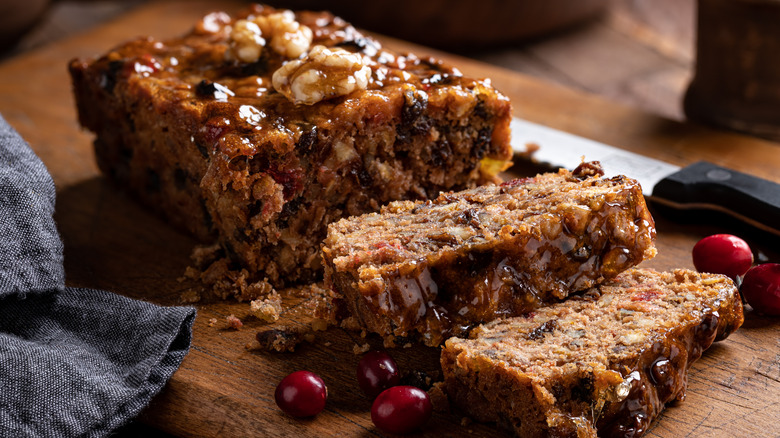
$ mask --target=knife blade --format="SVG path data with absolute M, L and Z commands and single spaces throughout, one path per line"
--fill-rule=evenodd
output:
M 514 117 L 511 123 L 512 136 L 511 143 L 515 152 L 527 154 L 529 144 L 539 145 L 539 149 L 534 151 L 531 156 L 534 161 L 554 167 L 561 167 L 572 170 L 583 161 L 600 161 L 607 176 L 620 174 L 636 179 L 640 184 L 645 196 L 660 204 L 683 210 L 712 210 L 725 213 L 757 228 L 780 236 L 780 184 L 703 161 L 692 164 L 682 168 L 666 162 Z

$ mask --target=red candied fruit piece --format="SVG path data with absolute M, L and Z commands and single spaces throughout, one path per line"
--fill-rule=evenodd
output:
M 215 117 L 210 119 L 201 127 L 201 131 L 204 139 L 207 143 L 212 144 L 216 142 L 223 134 L 228 129 L 228 125 L 230 124 L 229 120 L 223 117 Z
M 280 184 L 283 188 L 283 195 L 285 200 L 289 200 L 303 189 L 303 172 L 299 169 L 279 169 L 269 168 L 265 171 L 270 174 L 276 183 Z
M 371 244 L 371 248 L 374 249 L 379 250 L 383 249 L 388 248 L 402 249 L 400 243 L 396 242 L 390 243 L 386 241 L 379 241 L 381 242 Z
M 499 186 L 504 187 L 513 187 L 527 184 L 531 182 L 536 178 L 534 177 L 526 177 L 524 178 L 520 178 L 507 181 L 504 182 Z
M 649 290 L 647 291 L 643 291 L 632 296 L 630 300 L 637 301 L 650 301 L 658 297 L 659 293 L 658 291 Z
M 753 254 L 748 244 L 741 238 L 728 234 L 716 234 L 701 239 L 693 248 L 692 255 L 695 268 L 700 272 L 706 272 L 726 275 L 735 280 L 746 273 L 753 263 Z
M 378 255 L 383 258 L 387 257 L 391 257 L 398 251 L 403 249 L 400 243 L 396 242 L 391 243 L 384 241 L 379 242 L 371 244 L 369 251 L 369 253 Z
M 780 264 L 776 263 L 765 263 L 752 268 L 745 275 L 740 290 L 744 297 L 754 310 L 760 313 L 770 315 L 780 316 Z
M 162 66 L 151 54 L 145 54 L 138 57 L 133 64 L 128 64 L 126 65 L 134 71 L 134 72 L 146 77 L 157 72 L 161 70 Z
M 232 314 L 226 317 L 226 321 L 228 326 L 228 328 L 235 330 L 240 330 L 243 326 L 243 322 L 237 317 Z

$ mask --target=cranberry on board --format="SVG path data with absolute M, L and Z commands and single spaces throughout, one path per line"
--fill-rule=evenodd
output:
M 411 386 L 394 386 L 382 392 L 374 401 L 371 411 L 371 418 L 376 427 L 388 433 L 401 434 L 409 433 L 422 427 L 431 416 L 432 406 L 427 393 L 421 389 Z
M 776 263 L 766 263 L 754 267 L 745 274 L 741 287 L 741 291 L 743 296 L 756 312 L 769 315 L 780 315 L 780 264 Z
M 360 361 L 357 368 L 357 378 L 359 385 L 365 394 L 373 398 L 389 387 L 397 386 L 400 382 L 400 377 L 396 363 L 388 353 L 383 351 L 370 351 L 363 356 Z
M 694 267 L 700 272 L 706 272 L 726 275 L 735 280 L 739 276 L 744 275 L 753 263 L 753 256 L 752 251 L 747 243 L 739 237 L 727 234 L 716 234 L 701 239 L 694 247 L 692 252 Z
M 275 400 L 280 409 L 287 414 L 296 417 L 308 417 L 316 415 L 324 409 L 327 396 L 327 389 L 322 379 L 316 374 L 309 371 L 302 370 L 291 373 L 282 380 L 277 387 L 275 393 Z

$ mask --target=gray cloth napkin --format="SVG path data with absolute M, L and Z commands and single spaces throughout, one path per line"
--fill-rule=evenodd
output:
M 189 349 L 195 309 L 182 307 L 162 307 L 99 290 L 65 287 L 62 246 L 54 220 L 55 186 L 44 165 L 11 126 L 0 115 L 0 437 L 53 437 L 104 436 L 137 415 L 162 388 L 178 367 Z

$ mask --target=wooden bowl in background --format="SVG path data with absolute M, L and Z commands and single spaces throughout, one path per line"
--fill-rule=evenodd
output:
M 316 1 L 312 0 L 268 0 L 274 6 L 295 9 L 328 10 L 363 29 L 423 44 L 452 50 L 471 49 L 515 42 L 549 33 L 578 23 L 596 16 L 608 6 L 610 0 L 425 0 L 375 0 L 371 1 L 337 0 Z
M 19 38 L 35 25 L 45 12 L 49 4 L 49 0 L 0 0 L 0 51 L 7 49 L 17 42 Z

